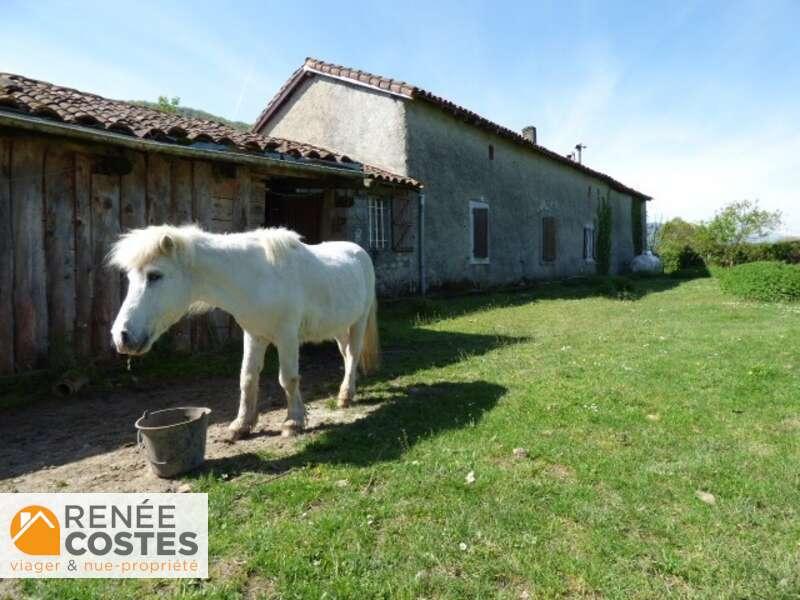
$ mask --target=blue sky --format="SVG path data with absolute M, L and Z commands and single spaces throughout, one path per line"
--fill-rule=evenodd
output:
M 207 2 L 61 2 L 1 0 L 0 69 L 123 99 L 155 99 L 161 94 L 181 97 L 182 104 L 250 122 L 307 55 L 405 80 L 446 97 L 513 129 L 536 124 L 541 144 L 565 154 L 579 141 L 587 145 L 584 163 L 656 197 L 650 208 L 651 221 L 680 216 L 691 220 L 708 219 L 722 204 L 742 198 L 759 199 L 763 207 L 783 210 L 786 231 L 800 234 L 800 71 L 800 1 L 644 3 L 622 2 Z

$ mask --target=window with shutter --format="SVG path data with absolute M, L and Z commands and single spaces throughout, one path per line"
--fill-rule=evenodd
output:
M 584 226 L 583 255 L 584 260 L 591 261 L 595 259 L 596 257 L 595 231 L 593 226 Z
M 489 207 L 487 203 L 474 201 L 470 203 L 471 219 L 472 245 L 472 262 L 477 263 L 484 263 L 489 262 Z
M 392 210 L 392 249 L 396 252 L 413 252 L 415 245 L 415 236 L 413 228 L 413 219 L 415 214 L 416 204 L 413 198 L 406 196 L 394 197 L 391 204 Z
M 556 221 L 554 217 L 544 217 L 542 220 L 542 238 L 543 242 L 542 247 L 542 261 L 551 262 L 556 260 L 557 237 L 556 226 Z

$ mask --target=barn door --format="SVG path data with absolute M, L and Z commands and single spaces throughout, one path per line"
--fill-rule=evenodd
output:
M 305 243 L 310 244 L 317 244 L 322 241 L 321 230 L 323 207 L 323 196 L 322 192 L 307 193 L 269 190 L 266 193 L 265 220 L 268 227 L 285 227 L 293 230 L 303 236 Z

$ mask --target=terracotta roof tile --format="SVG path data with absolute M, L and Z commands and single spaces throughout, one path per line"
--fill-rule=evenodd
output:
M 489 120 L 466 108 L 424 89 L 405 82 L 361 71 L 356 71 L 309 57 L 302 66 L 295 72 L 270 101 L 255 123 L 254 131 L 258 131 L 296 87 L 302 79 L 314 73 L 329 74 L 351 79 L 355 82 L 395 93 L 408 98 L 421 100 L 432 104 L 466 122 L 515 142 L 551 159 L 606 182 L 613 189 L 641 198 L 650 199 L 647 195 L 625 185 L 606 174 L 597 171 L 537 144 L 533 144 L 519 133 Z
M 106 130 L 139 138 L 182 144 L 211 143 L 229 147 L 231 150 L 252 153 L 277 152 L 298 158 L 350 166 L 359 166 L 349 157 L 307 144 L 240 130 L 212 120 L 189 118 L 91 94 L 18 75 L 0 72 L 0 112 L 11 110 L 75 125 Z M 391 174 L 385 171 L 363 165 L 364 174 L 384 181 L 421 188 L 416 180 Z

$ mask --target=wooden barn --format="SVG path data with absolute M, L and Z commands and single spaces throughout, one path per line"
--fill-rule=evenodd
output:
M 0 374 L 25 371 L 70 357 L 100 358 L 113 356 L 109 330 L 126 289 L 122 275 L 103 266 L 109 247 L 121 232 L 149 224 L 194 222 L 216 232 L 237 231 L 269 225 L 285 225 L 300 231 L 310 243 L 331 239 L 354 239 L 370 247 L 386 229 L 394 229 L 393 239 L 403 242 L 375 257 L 378 268 L 384 260 L 398 279 L 385 279 L 385 292 L 414 291 L 420 273 L 415 266 L 418 184 L 415 180 L 353 161 L 346 156 L 308 145 L 234 129 L 213 121 L 190 119 L 18 76 L 0 73 Z M 176 324 L 171 339 L 177 350 L 203 349 L 240 335 L 230 316 L 217 311 Z M 378 214 L 375 208 L 386 202 L 393 209 Z M 397 268 L 397 257 L 403 258 L 406 270 Z

